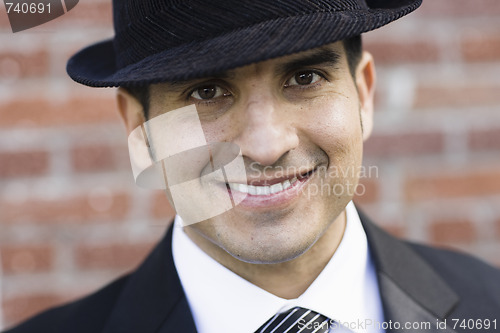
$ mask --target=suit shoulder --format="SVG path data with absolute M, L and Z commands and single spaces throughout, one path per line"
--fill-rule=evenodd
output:
M 101 332 L 115 303 L 128 279 L 128 275 L 120 278 L 90 295 L 70 303 L 47 310 L 8 330 L 4 333 L 20 333 L 43 332 L 57 333 L 61 332 Z
M 479 259 L 467 254 L 453 250 L 436 248 L 419 244 L 410 243 L 410 246 L 433 267 L 454 290 L 466 297 L 481 297 L 485 300 L 489 300 L 500 308 L 500 269 L 494 267 Z
M 481 276 L 486 279 L 490 277 L 494 278 L 497 283 L 500 276 L 500 269 L 492 266 L 489 264 L 477 258 L 466 253 L 455 250 L 441 248 L 437 248 L 425 245 L 413 243 L 409 243 L 411 247 L 439 271 L 443 271 L 453 273 L 462 273 L 461 275 L 465 277 L 469 277 L 471 276 L 475 278 Z

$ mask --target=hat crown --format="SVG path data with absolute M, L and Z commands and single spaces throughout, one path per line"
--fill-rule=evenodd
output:
M 232 31 L 264 22 L 281 18 L 327 12 L 353 11 L 367 9 L 366 0 L 237 0 L 140 0 L 114 0 L 114 24 L 116 36 L 114 42 L 115 54 L 117 54 L 116 65 L 121 68 L 138 61 L 153 54 L 188 43 L 212 38 Z

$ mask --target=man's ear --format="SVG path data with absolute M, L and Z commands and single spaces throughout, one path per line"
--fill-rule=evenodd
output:
M 143 107 L 140 102 L 125 89 L 126 88 L 119 87 L 117 91 L 117 102 L 120 115 L 123 120 L 128 134 L 136 128 L 141 125 L 145 122 L 144 112 Z
M 356 70 L 356 84 L 358 91 L 360 103 L 360 113 L 363 129 L 363 140 L 366 140 L 371 135 L 373 128 L 374 97 L 375 91 L 376 79 L 375 66 L 373 57 L 369 52 L 364 51 Z

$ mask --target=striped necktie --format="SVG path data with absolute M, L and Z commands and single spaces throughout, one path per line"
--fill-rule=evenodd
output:
M 276 315 L 270 319 L 258 329 L 255 333 L 324 333 L 328 332 L 330 319 L 322 315 L 311 310 L 299 307 L 295 307 L 287 311 Z

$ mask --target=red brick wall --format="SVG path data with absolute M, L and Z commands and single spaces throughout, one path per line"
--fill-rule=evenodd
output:
M 38 28 L 12 35 L 2 5 L 0 13 L 0 212 L 1 296 L 4 326 L 15 323 L 45 308 L 83 295 L 136 266 L 163 232 L 167 219 L 172 213 L 161 193 L 142 190 L 134 185 L 130 170 L 124 130 L 116 112 L 113 89 L 92 89 L 74 83 L 65 75 L 65 63 L 69 55 L 91 42 L 112 36 L 110 0 L 85 0 L 64 16 Z M 371 178 L 362 180 L 367 192 L 356 201 L 375 220 L 393 233 L 418 241 L 459 248 L 500 266 L 500 34 L 500 2 L 496 0 L 427 0 L 419 12 L 365 37 L 366 48 L 374 53 L 378 67 L 377 107 L 374 132 L 365 149 L 365 165 L 378 168 Z
M 365 146 L 365 165 L 378 167 L 378 176 L 366 180 L 368 195 L 358 198 L 358 203 L 380 224 L 397 234 L 413 240 L 460 249 L 473 254 L 495 265 L 500 265 L 500 33 L 500 2 L 493 0 L 424 0 L 424 5 L 417 13 L 365 36 L 365 47 L 375 55 L 378 73 L 378 89 L 376 99 L 375 131 Z

